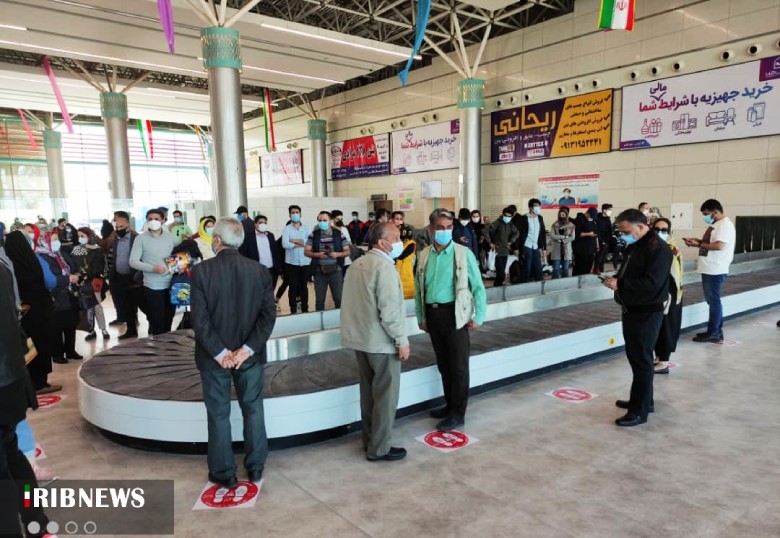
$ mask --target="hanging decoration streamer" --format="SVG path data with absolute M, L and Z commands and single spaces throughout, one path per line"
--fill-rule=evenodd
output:
M 265 101 L 265 96 L 263 102 L 263 121 L 265 140 L 265 146 L 267 151 L 270 151 L 269 132 L 269 124 L 267 107 Z
M 168 46 L 169 52 L 174 55 L 174 42 L 175 38 L 174 31 L 174 25 L 172 11 L 171 0 L 157 0 L 157 3 L 159 16 Z
M 24 128 L 29 140 L 31 146 L 33 150 L 38 150 L 32 131 L 24 114 L 21 109 L 17 109 L 19 115 Z
M 195 125 L 194 128 L 196 134 L 198 139 L 200 148 L 202 155 L 203 160 L 206 160 L 206 153 L 205 153 L 201 130 L 200 130 L 199 126 Z
M 73 128 L 70 116 L 63 98 L 58 86 L 54 72 L 47 56 L 43 56 L 43 64 L 59 106 L 64 122 L 68 130 L 68 134 L 73 134 Z
M 137 118 L 136 122 L 145 156 L 148 161 L 149 155 L 146 142 L 142 124 L 142 120 L 138 119 Z
M 263 116 L 267 118 L 267 131 L 266 146 L 269 151 L 276 151 L 274 127 L 273 121 L 271 96 L 269 88 L 265 88 L 264 93 L 265 96 L 264 111 L 267 114 Z M 270 146 L 268 146 L 268 133 L 270 133 Z
M 431 0 L 418 0 L 417 7 L 416 22 L 417 20 L 415 40 L 413 49 L 404 69 L 398 75 L 401 80 L 402 87 L 406 85 L 407 78 L 413 62 L 414 58 L 418 53 L 423 41 L 427 27 L 431 9 Z
M 154 148 L 153 139 L 152 124 L 151 120 L 146 120 L 146 128 L 148 136 L 149 149 L 150 153 L 151 159 L 154 159 Z

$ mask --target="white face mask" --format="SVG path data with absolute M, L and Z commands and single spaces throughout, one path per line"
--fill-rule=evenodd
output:
M 58 241 L 51 241 L 51 248 L 53 252 L 57 252 L 59 251 L 61 247 L 61 243 Z
M 266 233 L 268 229 L 268 225 L 265 223 L 261 223 L 257 225 L 257 230 L 262 233 Z
M 162 224 L 161 222 L 156 220 L 151 220 L 153 221 L 148 221 L 148 229 L 152 231 L 158 231 L 162 228 Z
M 480 222 L 480 218 L 478 217 L 472 217 L 471 220 L 474 223 L 478 223 Z
M 646 209 L 642 211 L 642 214 L 646 216 L 648 216 L 650 214 L 650 210 Z
M 459 220 L 460 224 L 464 227 L 466 227 L 469 223 L 469 221 L 467 220 Z
M 607 217 L 611 217 L 612 215 L 612 210 L 607 210 L 606 212 L 605 210 L 605 214 Z
M 84 237 L 80 237 L 79 239 L 79 243 L 82 245 L 86 245 L 88 242 L 88 238 Z

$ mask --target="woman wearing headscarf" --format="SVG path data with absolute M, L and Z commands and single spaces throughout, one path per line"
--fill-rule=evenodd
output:
M 575 222 L 575 239 L 573 243 L 574 266 L 573 275 L 586 275 L 591 273 L 599 247 L 598 242 L 598 228 L 595 220 L 599 210 L 590 207 L 585 215 L 579 214 Z
M 197 238 L 195 240 L 202 257 L 204 261 L 212 258 L 215 256 L 211 248 L 212 236 L 212 231 L 215 224 L 215 218 L 211 216 L 207 216 L 200 219 Z
M 91 284 L 97 304 L 88 311 L 88 316 L 90 320 L 90 330 L 85 339 L 85 341 L 96 340 L 95 321 L 102 332 L 103 341 L 109 339 L 104 312 L 101 303 L 103 296 L 102 292 L 105 285 L 105 278 L 107 263 L 105 251 L 98 245 L 97 236 L 89 227 L 78 228 L 78 243 L 71 252 L 73 266 L 79 277 L 79 284 Z
M 32 339 L 38 354 L 27 366 L 34 388 L 39 395 L 61 390 L 63 386 L 49 384 L 47 379 L 52 370 L 51 357 L 52 328 L 54 319 L 52 298 L 49 290 L 56 286 L 56 280 L 48 269 L 44 272 L 44 264 L 35 254 L 27 231 L 14 231 L 5 237 L 5 250 L 14 267 L 21 303 L 29 308 L 21 320 L 22 327 L 28 337 Z
M 79 279 L 78 275 L 74 272 L 72 260 L 66 255 L 60 251 L 60 242 L 56 232 L 53 232 L 40 237 L 35 251 L 46 264 L 56 280 L 56 286 L 50 291 L 54 302 L 54 337 L 52 343 L 52 360 L 59 364 L 66 364 L 68 359 L 79 360 L 84 358 L 75 351 L 75 334 L 79 319 L 76 298 L 72 290 L 72 285 L 78 283 Z
M 683 261 L 681 252 L 678 247 L 675 240 L 671 235 L 671 221 L 663 216 L 655 220 L 653 226 L 654 230 L 662 240 L 666 241 L 672 251 L 673 256 L 669 284 L 670 303 L 667 311 L 664 316 L 661 328 L 655 346 L 656 359 L 655 364 L 655 374 L 668 374 L 670 356 L 676 349 L 681 330 L 683 302 Z

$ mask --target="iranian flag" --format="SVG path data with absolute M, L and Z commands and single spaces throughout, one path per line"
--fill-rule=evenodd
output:
M 634 26 L 635 4 L 635 0 L 602 0 L 599 18 L 599 28 L 610 30 L 625 30 L 632 31 Z

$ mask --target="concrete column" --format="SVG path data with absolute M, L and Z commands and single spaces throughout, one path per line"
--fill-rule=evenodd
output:
M 246 169 L 245 162 L 240 73 L 242 66 L 240 53 L 239 32 L 233 28 L 209 27 L 201 30 L 202 53 L 204 60 L 204 67 L 208 72 L 210 109 L 216 177 L 211 179 L 216 187 L 216 204 L 218 216 L 231 216 L 239 205 L 247 205 Z
M 101 112 L 106 133 L 111 196 L 113 209 L 127 209 L 133 197 L 129 153 L 127 128 L 128 112 L 126 95 L 115 92 L 104 92 L 100 94 Z
M 65 187 L 64 170 L 64 166 L 62 154 L 62 140 L 60 132 L 49 129 L 43 129 L 43 138 L 46 157 L 50 192 L 53 214 L 55 218 L 61 218 L 67 211 L 67 196 Z
M 460 206 L 472 209 L 482 209 L 481 170 L 481 111 L 484 106 L 484 80 L 476 79 L 465 79 L 458 82 L 458 107 L 461 111 L 460 131 L 461 137 L 461 157 L 459 178 Z
M 311 119 L 307 121 L 307 137 L 309 141 L 312 161 L 312 196 L 316 198 L 319 197 L 327 197 L 327 170 L 326 147 L 327 125 L 325 120 L 319 119 Z

